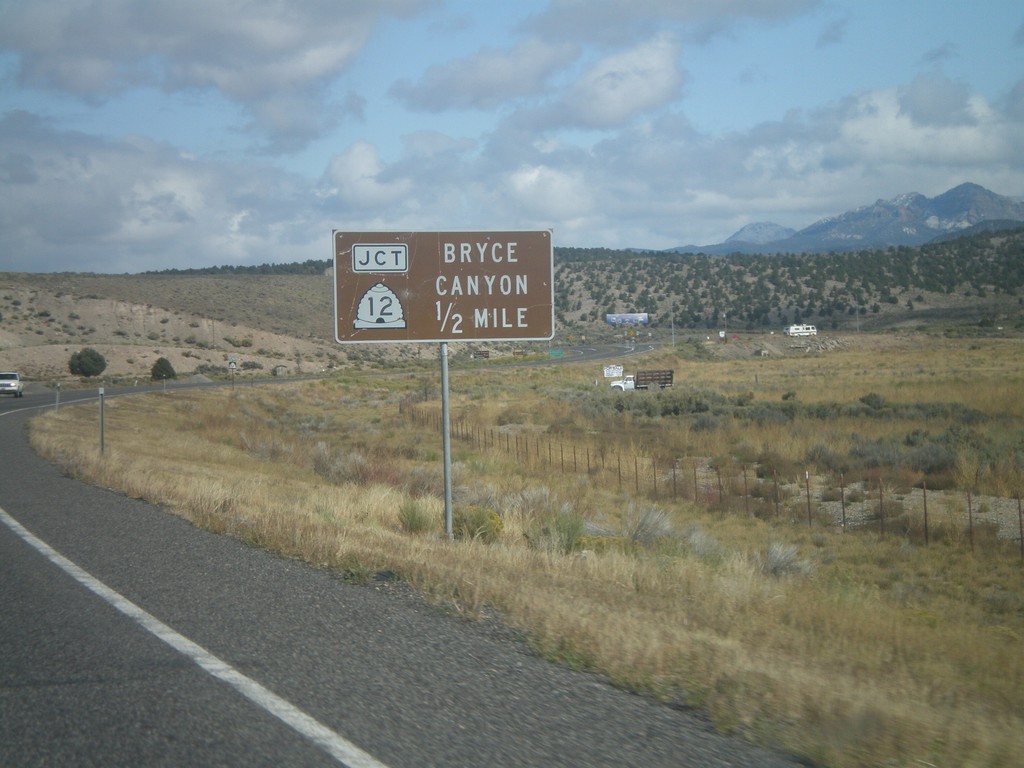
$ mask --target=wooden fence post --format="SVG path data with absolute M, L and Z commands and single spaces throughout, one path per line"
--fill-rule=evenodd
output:
M 748 485 L 747 468 L 744 463 L 743 468 L 744 496 L 744 502 L 745 514 L 749 517 L 750 513 L 749 506 L 749 494 Z
M 1018 491 L 1017 500 L 1019 522 L 1020 544 L 1020 551 L 1022 564 L 1024 564 L 1024 511 L 1022 508 L 1021 496 Z
M 882 482 L 880 477 L 878 481 L 879 505 L 880 533 L 884 535 L 885 529 L 884 504 Z
M 928 546 L 929 542 L 929 522 L 928 517 L 927 494 L 927 488 L 926 481 L 922 479 L 923 503 L 924 527 L 924 537 L 925 545 Z
M 971 490 L 968 487 L 967 492 L 967 498 L 969 517 L 969 539 L 972 554 L 975 551 L 973 521 L 973 514 Z
M 841 505 L 842 515 L 842 529 L 845 533 L 847 524 L 846 519 L 845 485 L 844 474 L 841 472 L 840 477 Z
M 775 512 L 777 518 L 780 513 L 780 494 L 777 471 L 773 469 L 774 490 Z
M 809 471 L 805 469 L 805 484 L 806 492 L 807 514 L 808 528 L 812 527 L 811 494 L 810 496 L 809 481 Z

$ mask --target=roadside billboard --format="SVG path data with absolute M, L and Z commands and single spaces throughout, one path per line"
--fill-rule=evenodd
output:
M 618 313 L 614 314 L 606 314 L 606 322 L 614 327 L 627 326 L 648 325 L 649 321 L 649 313 Z

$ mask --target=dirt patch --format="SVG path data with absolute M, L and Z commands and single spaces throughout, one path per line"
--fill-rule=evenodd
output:
M 832 352 L 852 350 L 891 352 L 914 348 L 913 333 L 902 332 L 887 334 L 822 334 L 812 337 L 786 337 L 780 333 L 756 334 L 730 334 L 724 338 L 712 336 L 707 337 L 704 343 L 706 351 L 716 359 L 738 359 L 754 357 L 801 357 L 811 355 L 825 355 Z

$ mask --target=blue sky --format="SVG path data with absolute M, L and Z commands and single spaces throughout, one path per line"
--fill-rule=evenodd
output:
M 763 220 L 802 229 L 820 218 L 909 191 L 934 196 L 968 180 L 1010 197 L 1024 197 L 1024 11 L 1019 2 L 736 0 L 0 0 L 0 270 L 121 272 L 331 258 L 331 230 L 553 229 L 555 246 L 664 248 L 720 242 L 746 224 Z

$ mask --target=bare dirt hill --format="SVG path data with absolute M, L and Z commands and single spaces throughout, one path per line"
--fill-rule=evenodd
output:
M 107 359 L 107 376 L 148 378 L 155 360 L 165 356 L 180 375 L 207 368 L 225 368 L 234 359 L 239 373 L 307 373 L 333 367 L 346 357 L 333 341 L 331 287 L 327 278 L 297 277 L 292 284 L 276 285 L 287 278 L 246 279 L 144 276 L 18 275 L 0 274 L 0 368 L 19 370 L 31 380 L 67 379 L 69 356 L 87 346 L 96 349 Z M 307 321 L 320 309 L 321 321 L 313 325 Z

